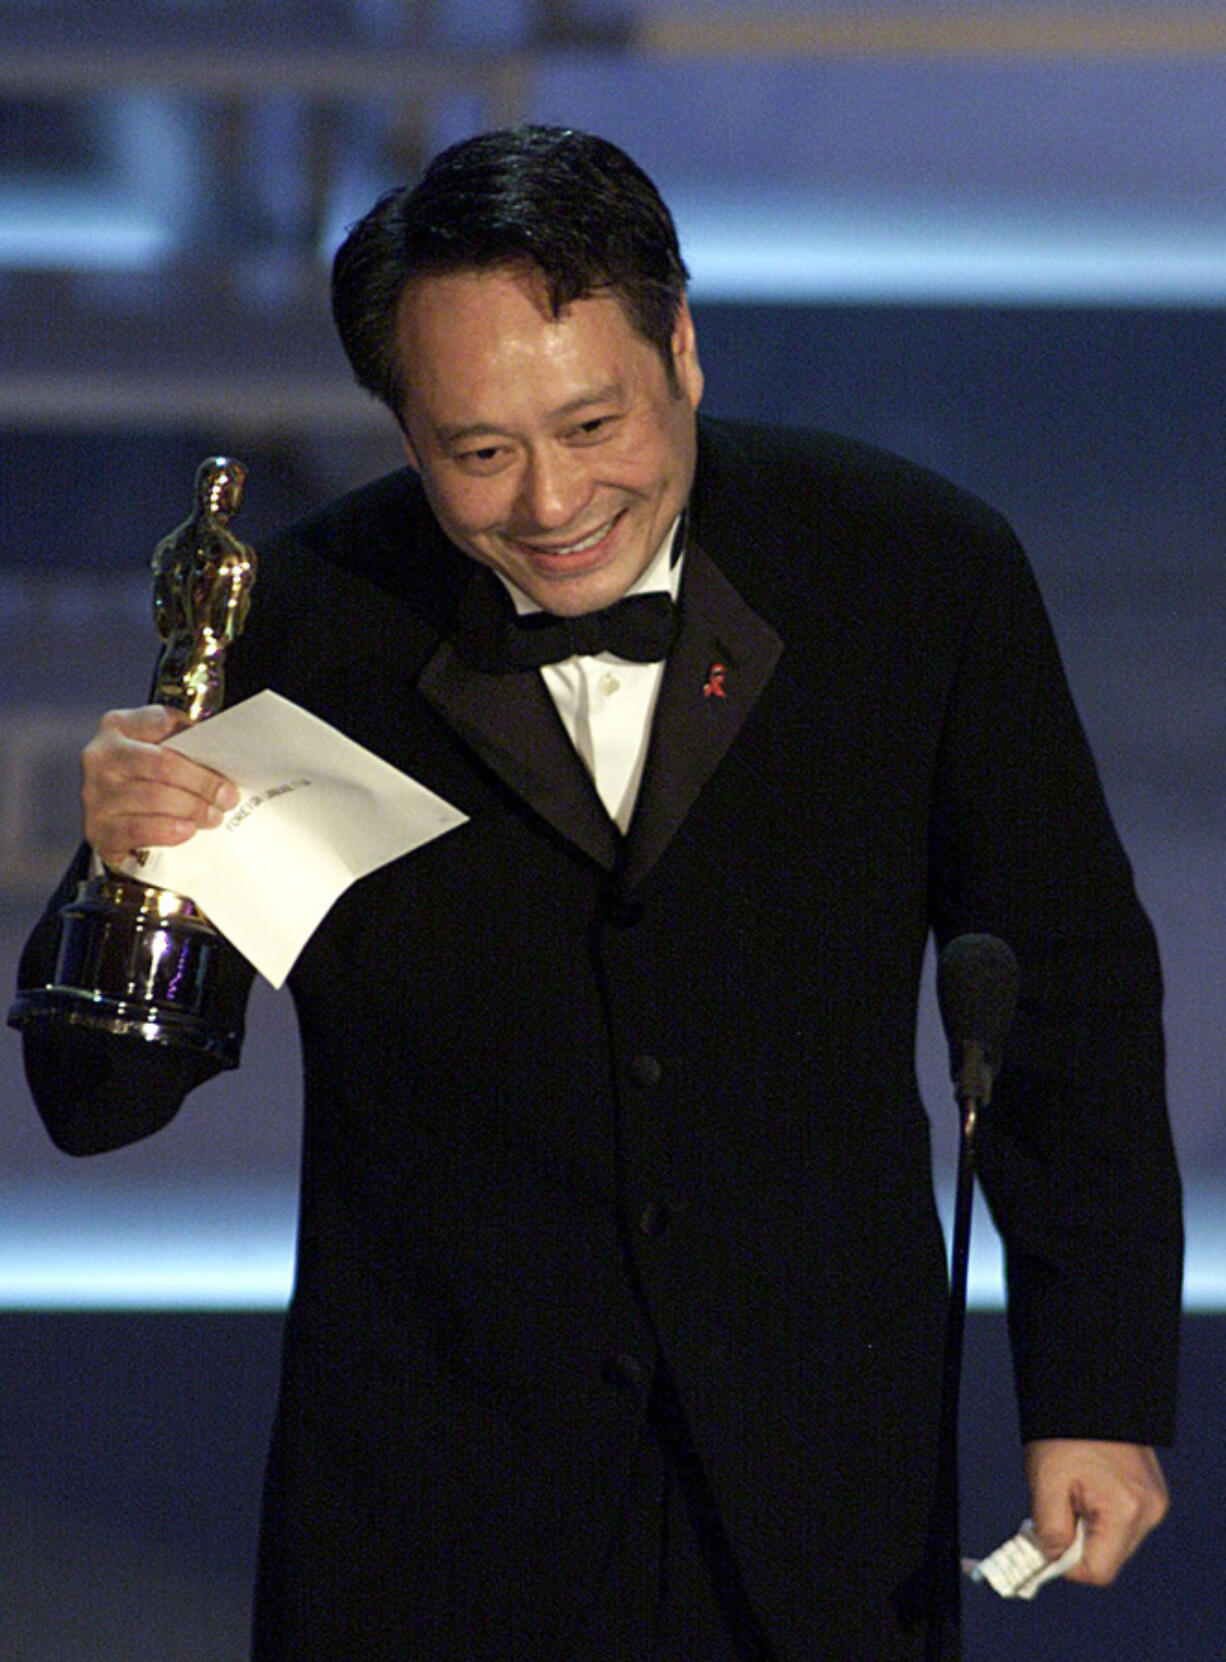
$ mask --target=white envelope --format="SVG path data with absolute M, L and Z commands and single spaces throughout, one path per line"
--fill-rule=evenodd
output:
M 167 745 L 230 778 L 243 794 L 218 828 L 199 832 L 185 845 L 149 849 L 143 862 L 131 857 L 122 868 L 142 881 L 186 895 L 276 988 L 282 985 L 300 951 L 334 902 L 355 880 L 465 822 L 468 817 L 429 790 L 290 701 L 267 690 L 167 739 Z

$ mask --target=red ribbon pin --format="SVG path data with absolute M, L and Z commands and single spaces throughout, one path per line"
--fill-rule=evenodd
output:
M 704 685 L 703 690 L 704 697 L 724 698 L 727 696 L 724 686 L 726 667 L 722 662 L 716 661 L 710 667 L 707 681 Z

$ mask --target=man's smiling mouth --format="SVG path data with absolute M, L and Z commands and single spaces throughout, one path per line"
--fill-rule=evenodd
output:
M 593 531 L 574 541 L 558 545 L 548 545 L 525 539 L 514 538 L 516 545 L 532 556 L 550 560 L 568 558 L 584 554 L 597 547 L 607 538 L 622 517 L 620 513 Z

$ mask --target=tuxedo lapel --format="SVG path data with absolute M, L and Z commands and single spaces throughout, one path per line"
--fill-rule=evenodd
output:
M 493 674 L 475 668 L 458 652 L 451 638 L 444 638 L 417 679 L 420 692 L 447 723 L 505 783 L 560 832 L 606 869 L 615 867 L 620 838 L 568 736 L 538 670 Z
M 622 869 L 624 885 L 631 888 L 646 876 L 680 826 L 703 787 L 732 744 L 774 670 L 784 644 L 776 631 L 747 605 L 729 581 L 694 541 L 686 553 L 679 635 L 665 669 L 638 801 L 626 842 Z

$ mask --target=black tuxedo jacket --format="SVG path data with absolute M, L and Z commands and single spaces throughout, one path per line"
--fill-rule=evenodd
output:
M 467 666 L 449 632 L 465 583 L 490 580 L 441 539 L 411 473 L 392 475 L 331 506 L 263 548 L 248 630 L 229 659 L 230 701 L 271 684 L 463 808 L 467 824 L 354 885 L 321 926 L 293 971 L 306 1089 L 299 1260 L 267 1488 L 258 1623 L 265 1658 L 551 1658 L 632 1655 L 585 1629 L 653 1495 L 644 1407 L 666 1369 L 748 1597 L 779 1658 L 913 1658 L 923 1641 L 900 1612 L 921 1556 L 931 1497 L 946 1277 L 913 1062 L 917 987 L 926 939 L 987 930 L 1009 940 L 1022 963 L 1022 1002 L 979 1151 L 982 1176 L 1006 1242 L 1022 1433 L 1162 1441 L 1170 1437 L 1179 1279 L 1178 1189 L 1163 1105 L 1158 964 L 1027 566 L 1007 526 L 984 506 L 910 465 L 831 437 L 703 422 L 683 584 L 681 636 L 666 668 L 639 805 L 626 839 L 610 824 L 535 672 L 495 677 Z M 78 1152 L 148 1134 L 174 1114 L 198 1067 L 133 1043 L 30 1032 L 29 1077 L 53 1136 Z M 52 915 L 30 943 L 23 979 L 48 974 Z

